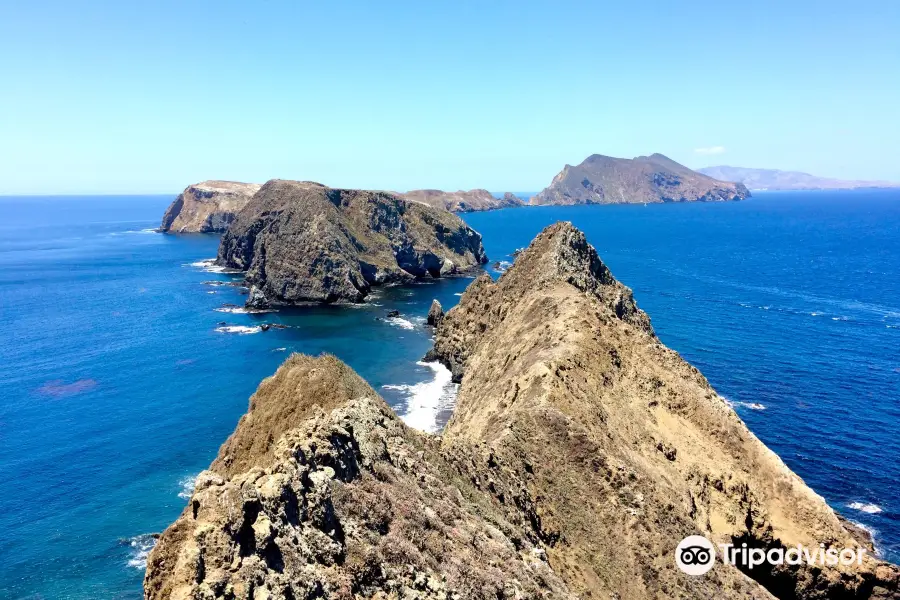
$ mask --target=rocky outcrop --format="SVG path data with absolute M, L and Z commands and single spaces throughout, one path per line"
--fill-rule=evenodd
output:
M 385 192 L 333 189 L 316 183 L 274 180 L 265 184 L 236 218 L 221 239 L 217 264 L 246 271 L 246 282 L 252 286 L 248 303 L 255 307 L 313 302 L 361 302 L 373 286 L 454 275 L 475 268 L 487 261 L 479 234 L 450 212 L 406 200 Z
M 161 222 L 161 231 L 180 233 L 220 233 L 225 231 L 236 215 L 262 186 L 256 184 L 222 181 L 206 181 L 189 186 L 176 198 L 166 211 Z
M 443 319 L 444 315 L 444 311 L 440 302 L 436 299 L 434 299 L 430 307 L 426 320 L 427 324 L 435 327 L 438 326 Z
M 544 230 L 497 282 L 479 277 L 437 326 L 433 357 L 451 366 L 462 381 L 456 409 L 442 436 L 422 434 L 404 425 L 369 386 L 336 358 L 292 356 L 253 394 L 249 409 L 208 470 L 201 474 L 190 502 L 176 522 L 165 531 L 149 558 L 145 582 L 146 600 L 195 598 L 266 599 L 598 599 L 789 598 L 794 599 L 899 598 L 897 568 L 870 558 L 853 567 L 793 567 L 746 570 L 718 563 L 704 576 L 688 576 L 675 567 L 674 552 L 680 539 L 697 533 L 715 541 L 773 548 L 795 544 L 856 547 L 867 542 L 840 522 L 831 509 L 752 434 L 697 370 L 661 344 L 627 288 L 615 280 L 580 232 L 567 223 Z
M 660 154 L 629 159 L 617 158 L 594 154 L 577 166 L 566 165 L 546 189 L 530 199 L 529 204 L 536 205 L 621 204 L 644 203 L 741 200 L 749 197 L 750 193 L 743 184 L 720 181 L 694 171 Z
M 524 202 L 520 198 L 509 192 L 505 193 L 501 198 L 497 198 L 485 189 L 475 189 L 467 191 L 447 192 L 439 190 L 425 189 L 410 191 L 400 195 L 406 199 L 427 204 L 439 208 L 443 208 L 452 212 L 474 212 L 523 206 Z
M 146 600 L 176 600 L 210 598 L 289 600 L 379 598 L 494 600 L 500 598 L 571 598 L 561 578 L 548 565 L 541 546 L 522 536 L 518 528 L 503 517 L 503 510 L 481 492 L 479 483 L 465 479 L 455 462 L 475 458 L 475 454 L 445 457 L 437 439 L 406 427 L 368 385 L 340 361 L 328 356 L 316 359 L 294 355 L 254 393 L 249 410 L 208 471 L 201 472 L 188 506 L 176 522 L 165 531 L 149 558 L 144 584 Z

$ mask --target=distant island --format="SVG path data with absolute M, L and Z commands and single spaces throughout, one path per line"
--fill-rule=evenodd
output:
M 828 190 L 870 188 L 889 188 L 900 187 L 899 182 L 875 181 L 845 180 L 817 176 L 802 172 L 773 169 L 762 169 L 735 167 L 722 165 L 698 169 L 699 172 L 719 180 L 742 183 L 752 190 Z
M 566 165 L 546 189 L 530 199 L 530 205 L 632 204 L 646 203 L 743 200 L 751 195 L 743 184 L 723 181 L 692 170 L 660 154 L 626 159 L 594 154 L 576 166 Z
M 476 189 L 465 191 L 449 192 L 431 189 L 421 189 L 399 194 L 399 196 L 408 200 L 424 203 L 439 208 L 443 208 L 452 212 L 474 212 L 522 206 L 525 202 L 515 195 L 509 192 L 498 198 L 485 189 Z

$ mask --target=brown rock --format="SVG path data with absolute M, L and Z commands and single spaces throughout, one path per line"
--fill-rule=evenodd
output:
M 234 219 L 236 214 L 242 209 L 261 186 L 256 184 L 222 181 L 206 181 L 201 183 L 188 186 L 173 202 L 168 208 L 162 219 L 161 230 L 165 232 L 186 233 L 222 233 Z

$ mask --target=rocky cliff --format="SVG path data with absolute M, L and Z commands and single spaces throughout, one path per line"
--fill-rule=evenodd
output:
M 796 544 L 854 547 L 865 542 L 843 526 L 829 507 L 752 434 L 697 370 L 660 343 L 629 289 L 615 280 L 580 232 L 567 223 L 544 230 L 496 283 L 483 276 L 471 284 L 457 305 L 438 322 L 433 358 L 449 364 L 462 382 L 455 411 L 442 437 L 427 435 L 407 428 L 366 383 L 334 357 L 291 356 L 252 396 L 249 409 L 208 470 L 201 474 L 188 506 L 150 554 L 145 582 L 145 598 L 321 599 L 526 599 L 899 598 L 897 568 L 867 557 L 861 566 L 760 568 L 746 571 L 718 563 L 704 576 L 688 576 L 675 567 L 674 548 L 687 535 L 772 548 Z
M 494 197 L 489 191 L 482 189 L 475 189 L 467 191 L 447 192 L 439 190 L 426 189 L 424 190 L 413 190 L 400 195 L 406 199 L 427 204 L 439 208 L 443 208 L 452 212 L 474 212 L 522 206 L 525 202 L 510 192 L 505 193 L 503 197 L 499 198 Z
M 749 197 L 750 193 L 743 184 L 720 181 L 691 170 L 660 154 L 629 159 L 617 158 L 594 154 L 577 166 L 566 165 L 546 189 L 530 199 L 530 205 L 617 204 L 704 201 L 717 201 L 740 200 Z
M 245 206 L 261 186 L 256 184 L 222 181 L 205 181 L 187 187 L 173 202 L 166 211 L 161 222 L 161 230 L 165 232 L 188 233 L 222 233 L 234 219 L 236 214 Z
M 247 282 L 252 286 L 248 302 L 251 306 L 286 305 L 308 302 L 360 302 L 370 292 L 371 286 L 452 275 L 477 267 L 487 261 L 479 234 L 450 212 L 381 192 L 333 189 L 316 183 L 274 180 L 265 184 L 240 213 L 222 237 L 217 260 L 221 265 L 246 271 Z

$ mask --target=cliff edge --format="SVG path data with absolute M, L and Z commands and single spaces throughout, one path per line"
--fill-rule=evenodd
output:
M 221 265 L 246 271 L 246 280 L 252 286 L 248 303 L 254 306 L 287 305 L 309 302 L 361 302 L 373 286 L 458 274 L 479 266 L 487 261 L 480 235 L 451 213 L 419 203 L 404 200 L 390 193 L 360 190 L 335 189 L 311 182 L 272 180 L 264 185 L 240 213 L 222 237 L 217 260 Z
M 162 219 L 160 230 L 164 232 L 185 233 L 222 233 L 234 219 L 236 214 L 247 204 L 252 196 L 260 189 L 261 185 L 226 181 L 205 181 L 187 187 L 172 203 L 167 209 Z
M 326 599 L 520 599 L 869 598 L 899 598 L 897 568 L 867 556 L 860 565 L 759 567 L 749 570 L 719 563 L 703 576 L 688 576 L 675 566 L 675 546 L 688 535 L 703 535 L 713 541 L 769 549 L 802 544 L 812 548 L 864 546 L 824 502 L 748 431 L 736 414 L 697 370 L 660 343 L 628 288 L 616 281 L 579 230 L 564 222 L 546 228 L 497 282 L 481 276 L 470 285 L 457 305 L 438 321 L 431 358 L 447 363 L 461 383 L 456 409 L 442 436 L 426 435 L 406 427 L 367 384 L 336 358 L 292 356 L 253 394 L 250 407 L 208 471 L 201 474 L 189 504 L 151 552 L 145 579 L 145 598 Z

